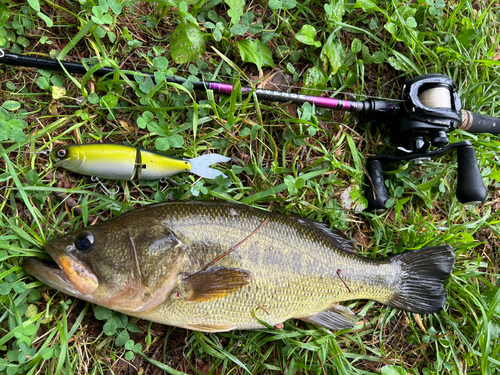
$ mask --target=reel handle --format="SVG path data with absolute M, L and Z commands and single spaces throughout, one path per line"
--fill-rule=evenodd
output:
M 385 202 L 390 198 L 384 181 L 382 164 L 380 160 L 373 159 L 369 158 L 367 162 L 366 167 L 368 173 L 367 186 L 365 190 L 365 196 L 368 202 L 367 211 L 379 210 L 386 210 Z
M 487 196 L 487 191 L 480 174 L 477 162 L 474 148 L 471 146 L 457 148 L 458 170 L 456 192 L 456 196 L 459 202 L 473 204 L 483 202 Z
M 462 119 L 462 123 L 459 129 L 467 131 L 471 133 L 481 133 L 500 134 L 500 119 L 484 115 L 471 112 L 466 110 L 462 110 L 461 113 Z

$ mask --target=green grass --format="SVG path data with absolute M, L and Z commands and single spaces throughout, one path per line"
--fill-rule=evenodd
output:
M 452 154 L 417 167 L 401 164 L 385 176 L 394 205 L 382 215 L 359 211 L 343 206 L 341 194 L 351 187 L 351 198 L 363 203 L 362 192 L 365 159 L 372 154 L 394 153 L 394 145 L 389 143 L 389 125 L 349 114 L 302 106 L 259 102 L 251 95 L 217 96 L 163 83 L 157 85 L 140 77 L 133 82 L 118 74 L 102 79 L 0 65 L 0 374 L 126 374 L 135 373 L 244 374 L 296 373 L 319 374 L 494 374 L 500 369 L 500 295 L 497 279 L 499 260 L 499 140 L 495 136 L 457 131 L 449 135 L 451 143 L 469 139 L 475 147 L 481 172 L 489 193 L 487 201 L 478 206 L 464 206 L 455 199 L 456 156 Z M 331 332 L 300 321 L 287 321 L 283 330 L 239 331 L 217 334 L 204 334 L 138 320 L 62 295 L 25 274 L 21 266 L 26 257 L 48 258 L 42 248 L 45 241 L 70 230 L 105 219 L 142 204 L 177 199 L 212 199 L 234 200 L 288 214 L 297 214 L 337 226 L 357 242 L 360 255 L 378 257 L 444 243 L 454 246 L 458 263 L 447 285 L 449 298 L 444 311 L 427 317 L 410 314 L 369 301 L 348 303 L 364 320 L 354 330 Z M 499 32 L 500 10 L 496 3 L 460 1 L 373 2 L 271 1 L 249 2 L 241 9 L 238 1 L 183 1 L 141 2 L 108 0 L 72 2 L 32 0 L 25 3 L 8 1 L 0 7 L 0 41 L 6 50 L 53 57 L 58 54 L 72 61 L 95 57 L 89 63 L 155 72 L 163 77 L 171 74 L 247 84 L 249 80 L 304 87 L 317 94 L 327 88 L 342 98 L 380 97 L 398 99 L 405 80 L 424 73 L 445 73 L 457 82 L 465 109 L 500 118 Z M 43 152 L 68 143 L 121 142 L 190 159 L 208 151 L 231 156 L 232 162 L 218 166 L 230 180 L 202 180 L 186 173 L 172 177 L 177 184 L 101 181 L 113 195 L 91 179 L 56 169 Z M 81 206 L 81 214 L 69 209 L 54 193 L 65 193 Z M 425 183 L 438 175 L 436 184 Z

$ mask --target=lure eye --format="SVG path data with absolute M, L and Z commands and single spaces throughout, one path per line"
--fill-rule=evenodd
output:
M 67 154 L 67 150 L 63 148 L 59 149 L 56 153 L 56 156 L 60 158 L 64 158 Z
M 92 233 L 87 231 L 84 231 L 77 235 L 75 239 L 74 244 L 77 249 L 81 251 L 88 251 L 92 246 L 94 242 L 94 237 Z

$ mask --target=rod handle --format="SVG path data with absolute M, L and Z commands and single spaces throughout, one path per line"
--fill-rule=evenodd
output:
M 500 119 L 476 113 L 471 112 L 466 110 L 461 110 L 462 119 L 462 123 L 459 129 L 467 131 L 471 133 L 481 133 L 500 134 Z
M 379 160 L 369 158 L 367 162 L 366 168 L 368 173 L 367 184 L 365 191 L 365 196 L 368 202 L 367 211 L 381 210 L 386 210 L 385 202 L 389 199 L 389 195 L 387 189 L 385 185 L 383 173 L 382 164 Z
M 471 146 L 460 147 L 457 151 L 458 165 L 458 171 L 456 192 L 456 196 L 459 202 L 471 204 L 480 203 L 486 199 L 487 194 L 487 190 L 483 182 L 478 166 L 474 148 Z

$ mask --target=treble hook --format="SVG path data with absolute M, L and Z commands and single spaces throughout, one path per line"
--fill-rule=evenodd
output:
M 160 179 L 159 182 L 162 183 L 174 185 L 178 186 L 181 185 L 181 184 L 172 179 L 168 177 L 167 177 Z
M 106 186 L 101 182 L 99 178 L 95 176 L 91 176 L 91 180 L 94 182 L 97 182 L 105 192 L 107 196 L 111 197 L 115 195 L 120 191 L 120 187 L 119 186 L 115 184 L 116 188 L 117 187 L 116 191 L 113 192 L 106 188 Z
M 163 192 L 165 192 L 168 187 L 173 185 L 174 186 L 180 186 L 181 184 L 172 179 L 168 177 L 166 177 L 159 180 L 160 184 L 165 184 L 165 186 L 160 190 Z

